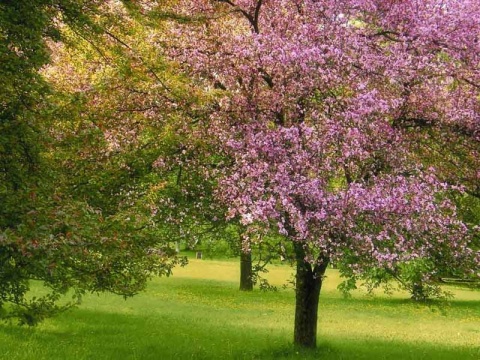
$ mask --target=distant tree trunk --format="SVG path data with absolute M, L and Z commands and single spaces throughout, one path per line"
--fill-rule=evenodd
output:
M 253 291 L 253 282 L 252 259 L 252 255 L 250 251 L 248 252 L 241 251 L 240 264 L 240 291 Z
M 416 301 L 425 301 L 428 299 L 428 295 L 426 294 L 425 289 L 421 281 L 419 281 L 413 283 L 411 292 L 412 294 L 411 298 Z
M 294 343 L 295 345 L 307 348 L 316 348 L 318 309 L 319 297 L 324 275 L 328 264 L 328 258 L 320 258 L 322 264 L 313 266 L 309 262 L 305 261 L 305 251 L 301 243 L 295 243 L 296 267 L 296 305 L 295 312 Z

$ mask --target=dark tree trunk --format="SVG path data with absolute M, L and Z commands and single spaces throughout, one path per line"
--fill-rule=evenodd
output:
M 253 282 L 252 261 L 252 257 L 251 252 L 246 253 L 241 250 L 240 271 L 240 291 L 253 291 Z
M 319 297 L 323 279 L 328 263 L 328 258 L 320 258 L 322 264 L 313 266 L 308 262 L 305 261 L 305 251 L 302 244 L 295 242 L 296 266 L 296 301 L 295 316 L 294 339 L 294 345 L 307 348 L 316 348 L 318 309 Z

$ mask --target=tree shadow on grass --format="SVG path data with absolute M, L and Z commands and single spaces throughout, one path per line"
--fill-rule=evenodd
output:
M 335 339 L 329 342 L 325 341 L 320 342 L 317 349 L 303 349 L 297 348 L 291 345 L 282 347 L 258 354 L 258 359 L 303 359 L 354 360 L 360 360 L 395 359 L 402 360 L 406 359 L 415 360 L 459 360 L 480 359 L 480 348 L 457 347 L 453 347 L 430 344 L 425 343 L 419 344 L 397 341 L 363 340 L 339 339 Z
M 0 325 L 0 348 L 9 354 L 8 359 L 77 359 L 225 359 L 441 359 L 460 359 L 464 360 L 480 358 L 480 347 L 472 348 L 437 344 L 379 340 L 366 337 L 355 339 L 332 337 L 319 340 L 318 350 L 306 350 L 293 347 L 290 343 L 291 334 L 281 329 L 266 329 L 257 326 L 261 319 L 252 318 L 252 324 L 257 323 L 255 327 L 236 324 L 228 319 L 210 321 L 201 317 L 194 318 L 165 314 L 140 315 L 136 314 L 119 314 L 79 309 L 47 322 L 39 327 L 34 329 L 9 325 Z
M 255 354 L 259 348 L 265 350 L 266 344 L 274 344 L 278 346 L 286 340 L 279 335 L 252 329 L 242 330 L 226 322 L 222 325 L 217 322 L 204 321 L 200 318 L 189 319 L 167 314 L 148 316 L 110 313 L 78 309 L 55 319 L 50 319 L 36 329 L 5 324 L 0 325 L 0 348 L 8 350 L 9 359 L 133 359 L 205 359 L 256 358 Z

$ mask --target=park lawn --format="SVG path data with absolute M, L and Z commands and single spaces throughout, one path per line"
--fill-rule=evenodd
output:
M 318 349 L 309 351 L 295 349 L 291 346 L 293 334 L 294 294 L 291 289 L 281 289 L 277 292 L 262 292 L 258 290 L 248 293 L 238 291 L 238 262 L 192 259 L 187 267 L 175 269 L 173 277 L 153 280 L 145 293 L 126 300 L 112 294 L 88 295 L 80 307 L 46 321 L 35 328 L 22 327 L 0 323 L 0 359 L 198 359 L 456 359 L 480 359 L 480 291 L 452 288 L 457 297 L 446 307 L 420 305 L 410 302 L 406 293 L 397 293 L 391 297 L 380 295 L 373 298 L 358 290 L 351 299 L 344 299 L 336 289 L 339 279 L 338 272 L 329 269 L 320 302 L 319 319 Z M 291 277 L 292 268 L 279 265 L 270 267 L 269 282 L 279 287 Z

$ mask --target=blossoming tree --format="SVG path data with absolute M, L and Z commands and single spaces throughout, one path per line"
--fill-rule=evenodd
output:
M 424 166 L 415 155 L 414 133 L 421 127 L 428 126 L 467 135 L 471 143 L 478 143 L 480 136 L 479 98 L 480 80 L 480 2 L 471 0 L 345 0 L 216 0 L 182 0 L 174 2 L 177 22 L 172 26 L 177 44 L 167 51 L 204 87 L 218 90 L 218 102 L 211 112 L 209 125 L 220 150 L 233 159 L 231 168 L 219 170 L 218 197 L 229 206 L 228 218 L 237 218 L 252 229 L 251 236 L 258 231 L 277 231 L 293 243 L 296 259 L 296 304 L 294 344 L 307 347 L 316 347 L 317 309 L 324 273 L 330 261 L 348 262 L 346 274 L 354 277 L 374 267 L 394 270 L 401 264 L 423 261 L 432 264 L 423 274 L 423 282 L 433 278 L 436 266 L 478 268 L 480 254 L 470 248 L 471 232 L 456 216 L 456 210 L 446 193 L 458 190 L 438 180 L 435 168 Z M 249 242 L 246 237 L 244 249 L 248 251 Z

